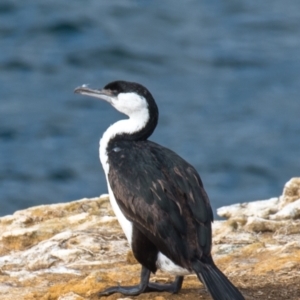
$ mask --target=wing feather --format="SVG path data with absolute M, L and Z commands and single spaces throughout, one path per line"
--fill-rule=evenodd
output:
M 108 176 L 109 182 L 119 206 L 126 218 L 133 222 L 156 246 L 159 250 L 178 264 L 184 267 L 191 268 L 184 263 L 188 260 L 194 259 L 195 254 L 199 260 L 203 254 L 209 255 L 211 247 L 211 224 L 213 216 L 209 201 L 200 178 L 195 169 L 179 156 L 170 150 L 148 141 L 140 142 L 123 142 L 113 146 L 117 146 L 122 150 L 118 152 L 109 151 L 109 160 L 110 168 Z

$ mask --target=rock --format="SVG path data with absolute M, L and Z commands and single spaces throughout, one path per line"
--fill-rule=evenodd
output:
M 249 217 L 246 224 L 245 224 L 244 228 L 246 231 L 263 232 L 275 232 L 285 226 L 285 222 L 284 221 L 280 222 L 270 220 L 266 220 L 262 218 L 254 217 Z
M 241 227 L 245 226 L 245 230 L 248 230 L 257 232 L 270 231 L 275 232 L 285 227 L 295 227 L 299 228 L 300 210 L 300 178 L 293 178 L 287 182 L 283 190 L 283 194 L 276 198 L 272 198 L 268 200 L 256 201 L 247 203 L 230 205 L 231 206 L 222 207 L 217 210 L 219 216 L 229 219 L 231 223 Z
M 23 299 L 28 300 L 88 300 L 98 300 L 97 292 L 116 284 L 131 285 L 139 283 L 140 268 L 128 246 L 126 239 L 112 211 L 107 194 L 98 198 L 84 199 L 67 203 L 38 206 L 16 212 L 12 215 L 0 218 L 0 299 L 7 300 Z M 221 216 L 226 216 L 228 220 L 213 222 L 213 256 L 217 265 L 249 299 L 287 299 L 287 292 L 291 300 L 300 298 L 300 266 L 299 179 L 292 179 L 285 186 L 282 196 L 263 201 L 232 205 L 218 210 Z M 125 297 L 120 294 L 99 298 L 108 300 L 125 299 L 153 299 L 157 300 L 172 299 L 211 299 L 195 275 L 185 276 L 182 290 L 179 295 L 171 295 L 167 293 L 149 293 L 135 297 Z M 158 271 L 150 280 L 167 284 L 175 279 L 171 276 Z
M 87 289 L 97 284 L 98 274 L 93 271 L 103 266 L 120 263 L 120 254 L 128 251 L 128 246 L 124 236 L 119 227 L 116 219 L 111 210 L 108 197 L 104 196 L 97 198 L 80 200 L 69 203 L 39 206 L 16 212 L 11 216 L 0 218 L 0 268 L 2 275 L 0 279 L 0 285 L 4 286 L 0 291 L 0 299 L 15 299 L 27 295 L 28 299 L 35 299 L 36 295 L 42 286 L 46 286 L 52 282 L 52 286 L 48 294 L 56 299 L 63 296 L 62 290 L 58 293 L 53 290 L 55 283 L 60 284 L 62 278 L 68 282 L 72 277 L 76 281 L 81 275 L 89 269 L 93 279 L 85 277 Z M 68 290 L 68 285 L 64 283 L 64 290 L 71 292 L 82 291 L 82 287 L 75 284 Z M 6 295 L 6 291 L 10 285 L 16 287 Z M 34 291 L 35 297 L 28 296 Z M 36 284 L 27 286 L 29 282 L 33 282 Z M 96 291 L 104 285 L 99 284 Z M 43 299 L 39 295 L 37 299 Z
M 239 204 L 235 204 L 217 209 L 217 214 L 221 217 L 223 217 L 227 219 L 244 217 L 251 217 L 256 216 L 262 218 L 268 218 L 270 214 L 275 214 L 278 210 L 279 198 L 272 198 L 268 200 L 257 201 L 246 203 Z
M 283 194 L 281 198 L 281 208 L 282 208 L 288 204 L 300 199 L 300 177 L 298 178 L 293 178 L 285 184 L 284 191 L 283 189 Z
M 293 202 L 286 202 L 284 206 L 282 206 L 281 210 L 280 210 L 276 213 L 273 215 L 269 215 L 270 219 L 276 220 L 280 220 L 299 219 L 300 217 L 300 198 Z
M 84 298 L 80 296 L 79 295 L 72 292 L 65 294 L 58 297 L 58 300 L 84 300 Z

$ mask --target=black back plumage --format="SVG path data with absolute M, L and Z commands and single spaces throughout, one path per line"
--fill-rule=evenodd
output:
M 110 185 L 117 201 L 123 213 L 157 248 L 161 252 L 180 266 L 192 271 L 191 262 L 206 256 L 210 256 L 211 244 L 211 224 L 213 216 L 209 201 L 198 173 L 192 166 L 172 151 L 168 149 L 149 141 L 129 141 L 117 139 L 110 141 L 108 149 L 108 162 L 110 166 L 108 177 Z

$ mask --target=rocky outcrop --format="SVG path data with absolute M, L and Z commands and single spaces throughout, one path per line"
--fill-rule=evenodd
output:
M 140 268 L 133 257 L 123 234 L 111 209 L 107 194 L 98 198 L 84 199 L 68 203 L 39 206 L 16 212 L 12 215 L 0 218 L 0 299 L 7 300 L 25 299 L 64 300 L 98 299 L 97 292 L 108 286 L 119 284 L 131 285 L 138 282 Z M 294 178 L 285 185 L 282 196 L 268 200 L 232 205 L 218 209 L 218 214 L 228 220 L 213 222 L 214 241 L 213 254 L 217 264 L 224 272 L 241 290 L 248 299 L 300 299 L 300 178 Z M 182 292 L 178 295 L 152 293 L 134 297 L 138 299 L 210 299 L 203 287 L 193 274 L 185 279 Z M 151 280 L 167 283 L 173 279 L 169 275 L 158 272 Z M 123 295 L 117 294 L 105 299 L 124 299 Z

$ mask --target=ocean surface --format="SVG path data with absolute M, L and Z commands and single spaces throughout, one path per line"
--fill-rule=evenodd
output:
M 217 1 L 175 0 L 155 1 L 105 1 L 93 0 L 79 1 L 1 0 L 0 5 L 0 216 L 10 214 L 17 210 L 37 205 L 70 201 L 84 197 L 93 197 L 107 192 L 105 179 L 98 157 L 98 145 L 101 135 L 109 125 L 123 117 L 107 104 L 94 99 L 73 94 L 74 87 L 84 84 L 100 88 L 112 80 L 122 79 L 142 83 L 151 91 L 157 101 L 160 111 L 160 122 L 151 139 L 175 151 L 196 167 L 201 176 L 214 208 L 238 202 L 265 199 L 281 194 L 283 186 L 291 177 L 300 176 L 300 0 L 271 0 L 259 1 L 243 0 Z

